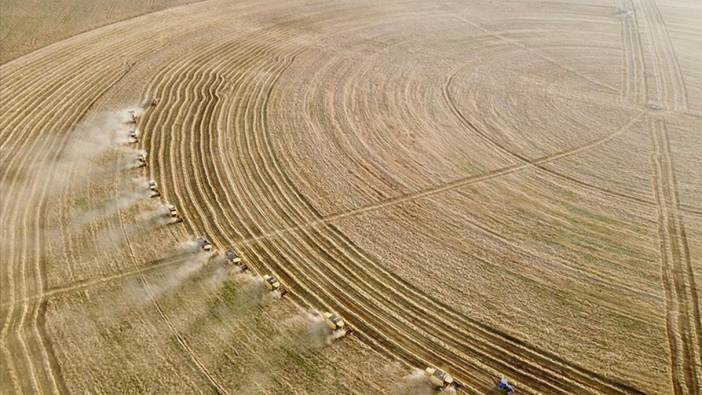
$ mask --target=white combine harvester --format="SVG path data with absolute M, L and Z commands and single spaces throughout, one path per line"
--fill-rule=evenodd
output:
M 140 167 L 145 167 L 148 165 L 147 162 L 147 154 L 145 153 L 140 153 L 137 157 L 137 167 L 142 168 Z
M 132 127 L 131 126 L 129 130 L 128 137 L 130 142 L 135 143 L 139 142 L 139 138 L 138 131 L 136 128 Z
M 128 123 L 135 124 L 138 122 L 140 115 L 140 114 L 135 111 L 137 110 L 128 110 L 128 114 L 129 118 Z
M 204 251 L 208 252 L 212 250 L 212 245 L 209 240 L 204 237 L 200 237 L 196 240 L 197 242 L 199 247 Z
M 159 191 L 157 182 L 154 180 L 150 180 L 148 183 L 148 188 L 150 191 L 150 197 L 156 197 L 160 196 L 160 192 Z

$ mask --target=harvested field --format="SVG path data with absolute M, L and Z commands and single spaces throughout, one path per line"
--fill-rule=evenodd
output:
M 702 392 L 702 323 L 700 319 L 702 260 L 702 47 L 702 6 L 691 0 L 622 0 L 423 2 L 303 1 L 65 1 L 40 4 L 0 0 L 0 389 L 0 393 L 424 393 L 428 386 L 414 369 L 432 366 L 447 370 L 462 384 L 459 393 L 493 393 L 501 376 L 516 384 L 517 393 L 577 394 L 690 394 Z M 352 331 L 331 333 L 316 312 L 338 312 Z M 272 273 L 288 292 L 269 292 L 260 276 Z M 235 249 L 249 268 L 245 271 L 224 259 L 227 249 Z M 203 251 L 194 239 L 204 235 L 214 251 Z M 181 221 L 170 216 L 168 204 L 173 204 Z

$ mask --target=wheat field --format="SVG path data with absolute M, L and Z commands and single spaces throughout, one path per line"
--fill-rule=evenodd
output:
M 425 382 L 413 383 L 412 370 L 433 366 L 446 370 L 460 382 L 460 393 L 495 393 L 498 379 L 508 377 L 520 394 L 693 394 L 702 392 L 702 329 L 699 287 L 702 257 L 702 6 L 693 0 L 361 1 L 64 1 L 43 3 L 0 1 L 0 393 L 433 393 Z M 321 330 L 317 312 L 338 312 L 352 331 L 339 339 Z M 288 292 L 280 298 L 267 293 L 259 276 L 273 273 Z M 249 270 L 224 263 L 224 250 L 236 249 Z M 200 252 L 193 239 L 203 236 L 213 244 L 213 252 Z M 182 222 L 168 217 L 167 204 L 175 205 Z M 149 196 L 148 180 L 157 181 L 159 196 Z M 126 138 L 131 127 L 139 141 Z

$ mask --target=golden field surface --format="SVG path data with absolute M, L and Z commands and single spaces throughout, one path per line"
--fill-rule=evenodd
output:
M 460 393 L 495 393 L 498 379 L 508 377 L 520 394 L 702 394 L 702 324 L 700 320 L 702 255 L 702 4 L 694 0 L 356 1 L 86 1 L 26 2 L 0 1 L 0 393 L 294 393 L 434 393 L 418 370 L 433 365 L 456 377 Z M 345 336 L 329 332 L 318 313 L 327 311 L 339 313 L 350 330 Z M 270 294 L 259 277 L 271 273 L 288 292 L 282 297 Z M 224 261 L 227 249 L 235 249 L 249 268 L 245 271 Z M 193 240 L 201 235 L 212 241 L 213 251 L 204 253 Z M 174 223 L 166 205 L 175 205 L 183 221 Z M 160 196 L 150 196 L 148 180 L 157 181 Z M 132 126 L 128 110 L 141 114 Z M 127 138 L 133 126 L 139 141 Z
M 82 32 L 125 19 L 152 12 L 178 5 L 197 2 L 197 0 L 151 0 L 147 1 L 127 0 L 94 0 L 90 1 L 62 0 L 41 1 L 37 0 L 30 1 L 24 0 L 3 0 L 0 4 L 0 63 L 4 63 L 32 51 Z

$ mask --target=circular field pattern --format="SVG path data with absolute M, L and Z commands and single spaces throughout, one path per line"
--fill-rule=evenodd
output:
M 691 1 L 618 0 L 606 1 L 347 2 L 237 1 L 212 0 L 179 5 L 159 1 L 128 15 L 111 9 L 85 11 L 86 31 L 73 24 L 52 43 L 25 43 L 7 53 L 26 53 L 0 66 L 0 393 L 104 392 L 329 393 L 423 393 L 425 382 L 413 389 L 412 368 L 439 367 L 455 377 L 464 393 L 491 393 L 500 377 L 508 377 L 520 393 L 570 394 L 699 393 L 702 389 L 702 365 L 699 279 L 702 274 L 702 53 L 701 6 Z M 345 336 L 315 337 L 316 312 L 333 311 L 342 316 L 351 331 Z M 258 276 L 273 274 L 288 292 L 280 298 L 268 297 Z M 246 272 L 223 263 L 225 250 L 235 249 L 249 268 Z M 214 252 L 198 252 L 195 237 L 207 237 Z M 9 26 L 21 26 L 20 16 L 33 11 L 18 6 Z M 180 223 L 168 216 L 168 203 L 177 208 Z M 158 195 L 146 187 L 150 179 L 158 184 Z

